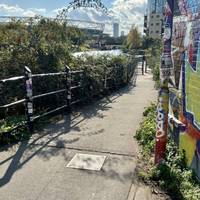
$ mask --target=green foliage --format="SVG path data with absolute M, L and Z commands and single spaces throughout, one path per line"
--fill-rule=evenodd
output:
M 146 155 L 146 156 L 151 154 L 153 150 L 155 143 L 156 125 L 156 105 L 154 104 L 150 104 L 152 105 L 147 108 L 146 108 L 143 114 L 144 116 L 144 118 L 141 124 L 140 123 L 140 128 L 137 130 L 135 138 L 137 139 L 140 145 L 142 145 L 143 149 L 143 154 Z
M 124 44 L 125 47 L 130 50 L 137 49 L 141 47 L 141 36 L 139 32 L 137 27 L 133 26 L 128 35 L 126 40 Z
M 142 47 L 145 51 L 146 56 L 147 60 L 147 63 L 149 67 L 152 71 L 153 75 L 153 79 L 155 82 L 155 88 L 159 88 L 160 84 L 160 69 L 161 59 L 160 61 L 162 50 L 162 43 L 160 39 L 155 39 L 145 36 L 142 40 Z
M 146 50 L 151 48 L 154 47 L 160 46 L 161 42 L 161 39 L 155 39 L 151 37 L 145 36 L 142 38 L 142 49 Z
M 117 56 L 110 56 L 106 55 L 108 56 L 91 57 L 93 56 L 83 57 L 79 57 L 76 59 L 74 59 L 74 64 L 83 67 L 81 67 L 85 72 L 86 79 L 86 83 L 85 84 L 91 86 L 87 89 L 90 91 L 86 91 L 86 95 L 91 98 L 93 96 L 97 96 L 95 97 L 101 96 L 110 89 L 116 89 L 121 86 L 125 85 L 128 82 L 132 75 L 131 73 L 133 73 L 135 69 L 137 64 L 137 60 L 133 57 L 123 56 L 125 55 Z M 127 66 L 130 65 L 132 70 L 128 76 L 127 75 Z M 105 88 L 105 82 L 105 78 L 109 80 L 106 83 L 107 84 L 107 88 Z
M 170 193 L 175 199 L 180 200 L 199 200 L 200 198 L 200 184 L 198 183 L 196 178 L 192 170 L 191 170 L 186 166 L 186 162 L 185 153 L 180 151 L 179 150 L 177 146 L 174 142 L 170 140 L 167 146 L 167 155 L 166 160 L 162 163 L 152 168 L 149 178 L 154 181 L 163 189 Z
M 15 141 L 18 141 L 22 139 L 27 139 L 29 137 L 29 133 L 26 127 L 23 126 L 15 130 L 10 134 L 10 131 L 14 129 L 17 126 L 21 124 L 25 121 L 25 117 L 23 116 L 12 116 L 10 117 L 9 117 L 0 121 L 0 145 L 10 144 L 11 143 Z
M 72 70 L 78 69 L 82 69 L 84 71 L 83 80 L 78 75 L 72 78 L 73 86 L 81 83 L 84 86 L 83 89 L 73 91 L 73 97 L 72 101 L 83 99 L 89 101 L 104 96 L 109 92 L 115 90 L 124 85 L 128 83 L 134 72 L 137 62 L 133 57 L 123 56 L 110 56 L 73 58 L 71 65 Z M 33 94 L 35 95 L 45 93 L 63 88 L 66 88 L 66 76 L 57 76 L 55 77 L 45 77 L 33 78 Z M 25 110 L 24 104 L 21 106 L 16 106 L 13 108 L 6 109 L 4 113 L 1 113 L 0 119 L 3 119 L 0 125 L 0 132 L 8 132 L 14 128 L 18 123 L 20 121 L 20 117 L 17 117 L 23 114 Z M 34 116 L 56 108 L 66 103 L 66 94 L 62 93 L 54 96 L 34 100 Z M 24 98 L 24 83 L 19 83 L 20 87 L 16 87 L 16 83 L 10 85 L 6 85 L 3 96 L 7 97 L 4 103 L 10 103 L 19 99 Z M 5 143 L 10 143 L 10 140 L 14 141 L 13 137 L 9 138 L 7 133 L 1 134 L 0 142 Z M 17 135 L 21 131 L 23 136 L 23 128 L 18 131 L 13 132 Z M 131 66 L 131 71 L 127 72 L 127 65 Z M 108 79 L 105 88 L 105 78 Z M 16 120 L 14 120 L 13 116 L 16 116 Z M 16 136 L 16 140 L 21 137 Z
M 34 73 L 37 73 L 50 71 L 52 72 L 61 70 L 65 64 L 70 65 L 71 61 L 71 53 L 73 50 L 77 50 L 77 46 L 81 45 L 83 42 L 83 34 L 79 29 L 62 24 L 46 19 L 42 19 L 37 23 L 32 23 L 32 25 L 27 25 L 26 23 L 18 21 L 14 21 L 7 24 L 0 24 L 0 39 L 1 43 L 0 47 L 0 66 L 1 64 L 0 79 L 1 79 L 15 75 L 21 75 L 23 72 L 23 68 L 25 65 L 30 67 Z
M 149 167 L 148 173 L 142 171 L 138 173 L 140 179 L 148 181 L 152 181 L 164 190 L 168 192 L 172 199 L 181 200 L 200 200 L 200 185 L 197 180 L 192 170 L 187 167 L 186 162 L 185 153 L 179 150 L 176 144 L 175 144 L 170 137 L 167 146 L 166 158 L 163 162 L 158 165 Z M 145 116 L 140 128 L 137 132 L 136 137 L 140 145 L 142 145 L 143 153 L 144 155 L 149 157 L 152 156 L 152 151 L 154 147 L 155 142 L 156 126 L 156 106 L 154 105 L 149 106 L 144 112 L 144 116 Z
M 153 74 L 153 79 L 155 82 L 155 87 L 158 88 L 160 84 L 160 72 L 161 56 L 161 46 L 158 42 L 157 46 L 152 46 L 150 49 L 146 50 L 147 60 L 148 65 L 151 69 Z
M 28 23 L 19 21 L 13 21 L 9 23 L 0 24 L 0 64 L 1 68 L 0 73 L 0 79 L 16 76 L 20 76 L 24 75 L 24 66 L 28 66 L 31 70 L 33 74 L 38 73 L 44 73 L 64 71 L 67 64 L 73 70 L 84 69 L 84 80 L 77 76 L 72 79 L 73 84 L 78 84 L 83 81 L 84 89 L 73 91 L 73 100 L 85 98 L 91 99 L 102 96 L 106 93 L 127 83 L 137 64 L 136 60 L 122 56 L 115 57 L 109 56 L 95 58 L 91 57 L 85 58 L 73 58 L 72 52 L 81 50 L 85 48 L 84 44 L 85 38 L 83 32 L 76 28 L 69 26 L 65 23 L 62 24 L 48 19 L 36 19 L 37 23 L 32 21 Z M 8 109 L 0 109 L 0 134 L 0 142 L 5 142 L 9 143 L 10 139 L 5 132 L 8 132 L 16 126 L 20 122 L 24 120 L 20 117 L 25 114 L 25 104 L 20 104 Z M 51 77 L 33 77 L 33 94 L 37 95 L 57 90 L 66 88 L 66 76 L 61 76 Z M 0 98 L 0 105 L 8 104 L 18 100 L 26 98 L 23 80 L 6 83 L 0 86 L 1 93 Z M 34 116 L 61 106 L 66 103 L 66 93 L 59 94 L 34 100 Z M 11 139 L 16 136 L 20 138 L 24 132 L 22 128 L 11 133 Z M 105 76 L 110 78 L 107 83 L 108 87 L 105 89 Z M 131 73 L 127 71 L 127 65 L 131 65 L 132 69 Z

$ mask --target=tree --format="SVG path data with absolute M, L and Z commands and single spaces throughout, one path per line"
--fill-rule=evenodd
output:
M 142 39 L 142 49 L 148 49 L 156 46 L 160 48 L 161 44 L 161 39 L 155 39 L 151 37 L 147 36 L 144 36 Z
M 137 27 L 133 26 L 130 31 L 127 37 L 125 44 L 126 48 L 130 49 L 128 50 L 138 49 L 141 45 L 141 37 Z

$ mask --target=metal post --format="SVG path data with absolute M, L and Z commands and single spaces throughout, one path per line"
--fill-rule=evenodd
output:
M 129 71 L 130 67 L 130 63 L 129 62 L 126 66 L 126 71 L 127 69 L 126 74 L 127 84 L 129 81 L 129 75 L 130 69 Z
M 105 67 L 104 73 L 105 71 L 104 82 L 104 89 L 107 89 L 107 68 Z
M 71 101 L 72 97 L 71 92 L 71 71 L 69 67 L 67 65 L 65 68 L 66 76 L 67 85 L 66 83 L 67 92 L 67 108 L 70 113 L 71 111 Z
M 166 4 L 165 15 L 165 25 L 164 42 L 164 46 L 163 53 L 161 59 L 160 75 L 161 81 L 161 85 L 159 93 L 158 103 L 157 114 L 157 130 L 156 135 L 155 156 L 155 164 L 160 163 L 165 157 L 167 140 L 168 124 L 169 101 L 169 90 L 168 86 L 169 82 L 170 81 L 173 74 L 173 69 L 171 51 L 172 32 L 173 24 L 174 4 L 174 0 L 167 0 Z
M 148 73 L 148 67 L 147 62 L 147 58 L 145 56 L 145 73 Z
M 144 60 L 142 56 L 142 75 L 144 75 Z
M 6 103 L 5 104 L 6 100 L 6 95 L 4 93 L 4 83 L 0 81 L 0 105 L 5 105 Z M 5 110 L 7 109 L 2 109 L 2 111 L 0 113 L 0 119 L 1 117 L 5 118 L 6 114 Z
M 33 98 L 32 100 L 33 95 L 32 78 L 32 73 L 30 69 L 26 66 L 24 67 L 25 75 L 25 79 L 26 95 L 26 107 L 27 119 L 28 127 L 30 132 L 33 132 Z

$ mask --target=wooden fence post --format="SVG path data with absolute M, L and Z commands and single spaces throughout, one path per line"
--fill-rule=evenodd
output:
M 32 73 L 30 69 L 26 66 L 24 68 L 25 76 L 25 80 L 26 96 L 26 107 L 27 119 L 28 127 L 30 132 L 33 132 L 33 98 L 32 100 L 33 94 L 32 77 Z

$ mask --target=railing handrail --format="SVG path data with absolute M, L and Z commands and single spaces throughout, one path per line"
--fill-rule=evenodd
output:
M 57 72 L 53 73 L 49 73 L 33 74 L 31 76 L 32 78 L 39 77 L 54 76 L 65 75 L 68 73 L 64 72 Z M 13 77 L 5 79 L 0 80 L 1 83 L 7 83 L 5 82 L 15 81 L 23 79 L 25 79 L 25 76 L 15 76 L 17 77 Z M 71 71 L 71 75 L 72 74 L 82 73 L 84 71 L 82 70 L 77 70 L 75 71 Z
M 69 67 L 65 66 L 65 71 L 61 72 L 50 73 L 32 74 L 30 69 L 27 67 L 23 68 L 25 69 L 25 75 L 23 76 L 18 76 L 0 80 L 0 84 L 2 84 L 4 88 L 4 83 L 9 82 L 17 81 L 23 79 L 26 87 L 26 98 L 18 100 L 14 102 L 8 104 L 2 105 L 0 105 L 0 109 L 6 109 L 10 107 L 25 103 L 26 112 L 27 114 L 27 118 L 26 122 L 27 123 L 23 122 L 23 125 L 28 125 L 28 126 L 31 132 L 33 125 L 34 121 L 40 118 L 55 112 L 65 108 L 69 109 L 69 111 L 71 110 L 71 106 L 78 103 L 82 101 L 86 98 L 84 95 L 84 97 L 72 99 L 72 94 L 73 90 L 81 89 L 81 90 L 85 88 L 84 80 L 84 76 L 80 75 L 80 79 L 78 82 L 74 82 L 75 85 L 72 85 L 73 76 L 76 74 L 81 74 L 85 75 L 86 70 L 77 70 L 71 71 Z M 64 75 L 65 77 L 65 88 L 63 89 L 56 90 L 49 92 L 36 95 L 33 94 L 33 88 L 34 82 L 32 82 L 32 78 L 39 77 L 55 76 L 59 76 L 60 75 Z M 59 94 L 60 93 L 66 93 L 66 100 L 67 104 L 46 112 L 39 115 L 34 116 L 34 109 L 33 111 L 34 105 L 34 100 L 37 99 L 42 98 L 47 96 Z M 113 79 L 114 82 L 113 82 L 111 87 L 114 87 L 119 84 L 116 81 L 116 77 L 111 77 L 107 76 L 111 73 L 105 73 L 104 77 L 102 81 L 104 85 L 104 89 L 106 89 L 110 88 L 108 81 Z M 128 69 L 132 66 L 130 65 L 119 65 L 121 66 L 116 66 L 115 65 L 114 70 L 119 71 L 119 69 L 125 69 L 126 66 L 127 68 L 127 82 L 131 80 L 130 74 L 129 76 L 128 71 Z M 14 131 L 18 126 L 21 127 L 21 124 L 15 127 L 13 128 L 15 129 L 8 131 L 10 132 Z M 131 76 L 134 76 L 134 71 L 131 71 L 132 75 Z

